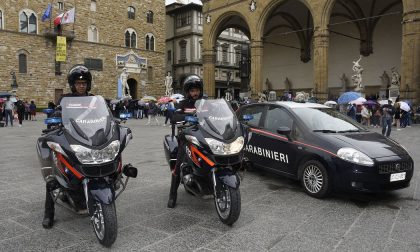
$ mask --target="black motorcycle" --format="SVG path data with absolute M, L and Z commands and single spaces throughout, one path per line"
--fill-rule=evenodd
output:
M 237 172 L 241 166 L 243 157 L 243 148 L 245 141 L 241 124 L 238 123 L 236 116 L 225 100 L 220 99 L 218 100 L 198 100 L 196 103 L 196 110 L 194 115 L 181 116 L 185 119 L 177 124 L 178 132 L 175 136 L 175 126 L 173 126 L 172 135 L 166 135 L 164 139 L 164 147 L 167 160 L 171 169 L 176 165 L 177 151 L 184 151 L 186 154 L 180 169 L 181 182 L 187 192 L 193 195 L 203 197 L 207 195 L 213 195 L 216 209 L 219 217 L 222 222 L 228 225 L 232 225 L 239 217 L 241 209 L 240 181 Z M 177 145 L 179 141 L 183 143 L 181 147 Z M 175 114 L 174 117 L 180 117 Z
M 43 131 L 43 135 L 37 140 L 37 150 L 42 169 L 42 174 L 47 183 L 54 183 L 56 189 L 51 193 L 55 202 L 78 213 L 88 212 L 96 235 L 100 243 L 107 247 L 113 244 L 117 236 L 117 220 L 115 204 L 116 199 L 126 187 L 129 177 L 135 178 L 138 170 L 129 164 L 122 165 L 121 153 L 132 138 L 132 134 L 129 128 L 120 126 L 118 119 L 114 119 L 102 96 L 87 96 L 83 97 L 64 97 L 60 103 L 61 109 L 61 118 L 53 117 L 45 119 L 45 123 L 52 126 Z M 127 176 L 123 182 L 123 175 Z

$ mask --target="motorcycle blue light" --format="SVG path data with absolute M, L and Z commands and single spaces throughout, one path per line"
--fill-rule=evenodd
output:
M 62 122 L 61 118 L 57 118 L 53 117 L 54 118 L 48 118 L 44 120 L 44 123 L 48 125 L 49 124 L 58 124 Z

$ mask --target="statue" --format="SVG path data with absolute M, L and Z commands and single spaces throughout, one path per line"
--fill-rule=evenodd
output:
M 349 80 L 347 76 L 345 74 L 344 72 L 340 78 L 341 82 L 341 88 L 343 92 L 347 91 L 347 87 L 349 86 Z
M 353 66 L 352 68 L 355 73 L 352 77 L 353 83 L 355 87 L 355 91 L 359 91 L 363 89 L 362 80 L 362 74 L 364 69 L 363 68 L 359 63 L 361 61 L 362 57 L 361 54 L 359 58 L 357 61 L 353 61 Z
M 294 100 L 296 102 L 298 102 L 303 103 L 308 101 L 309 99 L 309 94 L 305 92 L 301 91 L 303 92 L 297 92 L 295 97 Z
M 285 91 L 291 91 L 291 84 L 290 80 L 286 77 L 285 82 L 284 80 L 285 87 Z
M 170 72 L 168 70 L 167 76 L 165 78 L 165 85 L 166 89 L 165 92 L 165 96 L 171 96 L 173 93 L 172 82 L 173 84 L 173 77 L 172 77 Z
M 259 92 L 258 94 L 258 98 L 259 96 L 258 102 L 265 102 L 267 99 L 266 95 L 263 93 Z
M 385 70 L 381 76 L 380 75 L 381 83 L 381 87 L 382 89 L 386 89 L 388 88 L 390 84 L 390 80 L 389 76 Z
M 125 68 L 123 68 L 120 77 L 121 82 L 122 86 L 122 98 L 127 97 L 131 97 L 130 94 L 130 89 L 128 84 L 127 81 L 129 74 L 128 76 L 127 69 Z
M 395 67 L 392 67 L 391 70 L 391 85 L 400 87 L 400 78 L 401 78 L 398 72 L 397 72 Z

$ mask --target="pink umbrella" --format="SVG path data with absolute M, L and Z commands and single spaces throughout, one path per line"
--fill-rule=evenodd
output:
M 173 98 L 166 96 L 162 96 L 164 97 L 159 98 L 158 103 L 167 103 L 173 100 L 171 99 Z

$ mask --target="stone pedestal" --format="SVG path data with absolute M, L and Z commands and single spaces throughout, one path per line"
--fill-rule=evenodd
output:
M 388 96 L 389 98 L 394 100 L 400 95 L 399 88 L 398 86 L 391 86 L 388 91 Z

